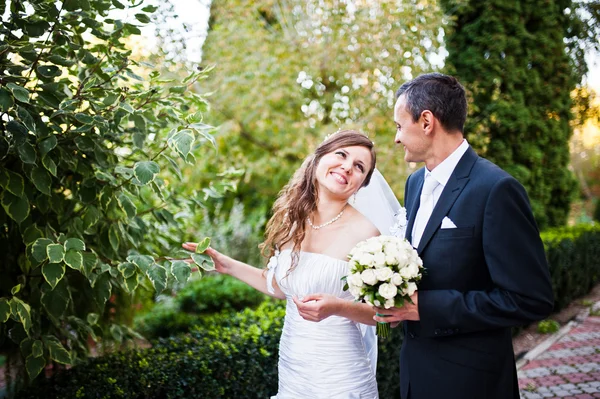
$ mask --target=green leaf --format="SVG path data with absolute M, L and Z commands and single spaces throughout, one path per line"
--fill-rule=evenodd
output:
M 31 310 L 30 305 L 24 302 L 16 297 L 13 297 L 11 301 L 11 313 L 19 320 L 23 327 L 28 336 L 29 335 L 29 331 L 31 327 Z
M 27 141 L 29 134 L 27 128 L 17 120 L 10 120 L 6 125 L 7 130 L 11 133 L 13 137 L 13 141 L 16 146 L 20 146 Z
M 152 161 L 145 161 L 141 162 L 137 162 L 134 166 L 134 173 L 135 177 L 139 180 L 141 184 L 145 185 L 153 181 L 156 176 L 160 171 L 160 168 L 158 164 Z
M 99 315 L 96 313 L 89 313 L 86 318 L 87 322 L 91 325 L 96 325 L 99 319 Z
M 135 14 L 135 18 L 139 21 L 144 24 L 147 24 L 151 22 L 151 21 L 148 15 L 140 13 L 136 13 L 138 14 Z
M 45 238 L 38 238 L 34 243 L 32 247 L 32 254 L 35 260 L 42 262 L 48 258 L 47 249 L 48 245 L 52 244 L 53 242 L 52 240 Z
M 63 261 L 65 252 L 64 249 L 63 245 L 59 244 L 49 244 L 47 247 L 47 252 L 48 258 L 50 263 L 59 263 Z
M 78 113 L 75 115 L 75 119 L 80 122 L 86 124 L 93 124 L 94 122 L 94 120 L 92 116 L 82 113 Z
M 84 136 L 79 136 L 74 139 L 74 140 L 77 147 L 82 151 L 86 152 L 93 151 L 95 147 L 95 143 L 94 142 L 90 137 Z
M 0 88 L 0 111 L 6 113 L 14 104 L 13 96 L 11 94 L 8 90 L 4 88 Z
M 26 358 L 26 369 L 30 379 L 32 380 L 39 375 L 46 365 L 46 361 L 43 356 L 37 357 L 31 355 Z
M 57 143 L 57 139 L 55 135 L 52 135 L 42 140 L 38 143 L 38 147 L 42 156 L 47 154 L 49 152 L 56 147 Z
M 200 254 L 204 253 L 209 247 L 210 245 L 210 241 L 211 241 L 210 237 L 206 237 L 199 242 L 198 243 L 195 252 L 195 253 Z
M 130 114 L 134 113 L 135 111 L 133 107 L 129 104 L 125 102 L 121 102 L 119 105 L 119 108 Z
M 33 118 L 29 112 L 24 108 L 20 106 L 17 106 L 17 115 L 18 117 L 28 130 L 32 132 L 36 132 L 37 130 L 36 124 Z
M 124 278 L 124 284 L 125 288 L 129 293 L 133 293 L 138 286 L 139 285 L 138 274 L 135 274 L 128 278 Z
M 50 156 L 47 155 L 42 158 L 42 163 L 45 168 L 54 176 L 57 177 L 57 168 L 56 164 Z
M 29 98 L 30 94 L 28 90 L 14 83 L 8 83 L 6 87 L 10 90 L 15 98 L 19 101 L 25 103 L 29 103 Z
M 174 149 L 184 160 L 190 152 L 195 139 L 193 132 L 189 129 L 184 129 L 174 134 L 167 142 L 170 148 Z
M 42 36 L 50 28 L 50 24 L 44 20 L 37 20 L 39 21 L 30 22 L 23 24 L 23 30 L 26 35 L 33 38 Z
M 3 207 L 5 211 L 8 215 L 10 217 L 18 223 L 20 223 L 28 217 L 30 208 L 28 200 L 24 197 L 18 197 L 14 195 L 7 191 L 3 191 L 1 201 Z
M 85 243 L 81 240 L 77 238 L 69 238 L 65 241 L 64 245 L 65 251 L 67 251 L 71 249 L 74 249 L 80 251 L 85 251 L 86 247 L 85 248 Z
M 162 266 L 158 264 L 154 264 L 146 273 L 148 277 L 152 283 L 157 293 L 161 293 L 166 287 L 167 283 L 167 270 Z
M 120 326 L 113 324 L 109 329 L 111 334 L 115 340 L 116 341 L 120 343 L 121 342 L 122 342 L 123 337 L 123 333 L 121 328 L 120 327 Z
M 109 273 L 103 273 L 95 280 L 93 285 L 94 291 L 94 298 L 97 303 L 100 307 L 100 308 L 104 308 L 105 303 L 109 299 L 111 294 L 112 286 L 110 282 L 110 277 Z
M 56 322 L 60 323 L 61 319 L 67 310 L 71 300 L 71 296 L 68 284 L 65 279 L 61 279 L 53 289 L 48 283 L 44 283 L 41 288 L 41 302 L 45 310 L 54 320 Z
M 213 126 L 202 123 L 194 123 L 190 125 L 197 133 L 201 135 L 212 144 L 212 145 L 216 150 L 217 146 L 216 141 L 213 135 L 212 136 L 209 132 L 214 130 L 215 128 Z
M 48 78 L 52 78 L 61 76 L 62 72 L 57 66 L 53 65 L 41 65 L 36 68 L 37 73 L 43 77 Z
M 88 206 L 83 216 L 83 225 L 84 229 L 87 229 L 93 226 L 98 222 L 100 215 L 100 214 L 97 208 L 93 206 Z
M 129 262 L 126 262 L 119 264 L 117 268 L 122 275 L 126 279 L 134 275 L 137 269 L 136 265 L 133 263 Z
M 46 346 L 49 350 L 50 358 L 55 361 L 59 363 L 68 365 L 72 362 L 70 353 L 67 351 L 61 343 L 55 336 L 46 335 L 42 337 L 42 338 Z
M 36 158 L 36 152 L 34 147 L 30 143 L 26 141 L 19 146 L 17 148 L 20 158 L 24 163 L 31 164 L 35 164 Z
M 149 13 L 153 13 L 157 11 L 158 9 L 158 7 L 157 6 L 149 5 L 142 8 L 142 11 Z
M 194 261 L 198 266 L 207 271 L 211 271 L 215 270 L 215 268 L 213 260 L 208 255 L 204 254 L 198 254 L 194 253 L 190 255 Z
M 120 239 L 119 241 L 118 229 L 116 225 L 112 224 L 109 229 L 108 233 L 109 241 L 111 245 L 111 246 L 115 252 L 118 252 Z
M 175 278 L 179 283 L 185 283 L 189 279 L 191 272 L 191 267 L 187 262 L 183 261 L 176 261 L 171 264 L 171 272 Z
M 123 193 L 121 193 L 118 198 L 118 202 L 121 207 L 125 212 L 130 219 L 135 217 L 137 213 L 137 209 L 130 197 Z
M 10 305 L 9 301 L 5 298 L 0 298 L 0 323 L 4 323 L 9 319 L 11 312 Z
M 47 263 L 42 266 L 42 273 L 45 279 L 52 288 L 54 289 L 59 282 L 64 277 L 65 271 L 65 267 L 63 263 Z M 62 250 L 62 246 L 58 244 L 50 244 L 53 245 L 59 245 Z
M 13 296 L 15 295 L 19 292 L 20 292 L 22 286 L 20 285 L 22 284 L 18 284 L 13 287 L 12 286 L 11 293 Z
M 24 193 L 24 180 L 22 176 L 8 169 L 4 169 L 7 174 L 8 178 L 6 181 L 6 184 L 0 184 L 4 188 L 14 195 L 18 197 L 22 197 Z
M 176 174 L 179 179 L 179 180 L 183 180 L 183 176 L 180 169 L 179 165 L 170 157 L 162 153 L 161 155 L 168 160 L 172 168 L 172 169 Z
M 85 275 L 85 276 L 89 278 L 94 268 L 96 267 L 98 260 L 97 255 L 92 252 L 85 252 L 82 254 L 83 258 L 83 270 L 82 270 Z
M 120 9 L 124 9 L 127 7 L 117 0 L 112 0 L 112 4 L 117 8 Z
M 142 272 L 146 273 L 154 263 L 154 259 L 150 256 L 146 255 L 131 255 L 127 257 L 127 261 L 134 263 Z
M 58 55 L 52 55 L 48 57 L 49 61 L 57 65 L 68 67 L 69 67 L 75 64 L 75 62 Z
M 43 355 L 43 345 L 42 341 L 38 340 L 35 340 L 33 343 L 31 352 L 33 356 L 38 357 L 44 356 Z
M 39 227 L 35 224 L 33 224 L 26 228 L 22 235 L 23 239 L 23 242 L 28 245 L 33 243 L 38 239 L 43 237 L 43 233 Z M 45 253 L 45 248 L 44 251 Z
M 52 180 L 51 175 L 43 168 L 39 166 L 34 166 L 31 173 L 31 179 L 37 189 L 41 192 L 46 195 L 51 196 L 52 192 L 51 190 Z
M 69 250 L 65 252 L 64 262 L 70 267 L 75 270 L 81 270 L 83 266 L 83 258 L 82 254 L 78 250 L 72 249 Z

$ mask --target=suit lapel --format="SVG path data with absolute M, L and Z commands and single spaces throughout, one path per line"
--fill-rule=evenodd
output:
M 421 254 L 433 236 L 440 226 L 443 219 L 447 214 L 466 185 L 469 181 L 470 172 L 478 156 L 470 146 L 466 152 L 460 160 L 452 174 L 439 199 L 424 230 L 417 252 Z
M 412 232 L 418 208 L 420 205 L 420 193 L 421 193 L 424 181 L 424 174 L 425 168 L 423 168 L 418 171 L 414 173 L 410 196 L 410 198 L 405 198 L 405 204 L 410 200 L 410 212 L 408 215 L 408 222 L 407 227 L 405 233 L 405 237 L 408 241 L 412 243 Z

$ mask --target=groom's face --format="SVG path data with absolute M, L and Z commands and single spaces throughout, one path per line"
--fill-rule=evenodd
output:
M 395 138 L 395 142 L 403 146 L 405 153 L 404 158 L 406 162 L 420 162 L 424 161 L 429 147 L 427 137 L 419 120 L 415 122 L 406 108 L 406 100 L 404 94 L 398 98 L 395 105 L 394 114 L 394 118 L 397 129 Z

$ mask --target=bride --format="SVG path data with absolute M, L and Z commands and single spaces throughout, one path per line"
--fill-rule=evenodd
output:
M 275 398 L 379 398 L 375 376 L 377 351 L 372 306 L 355 302 L 349 292 L 343 290 L 342 277 L 348 274 L 347 255 L 358 242 L 377 235 L 392 223 L 392 216 L 383 219 L 382 205 L 398 209 L 399 205 L 381 176 L 375 169 L 376 158 L 373 143 L 364 135 L 356 131 L 346 130 L 335 133 L 320 144 L 314 153 L 308 157 L 281 192 L 273 207 L 273 215 L 268 223 L 262 251 L 270 260 L 265 271 L 235 260 L 211 248 L 205 252 L 214 260 L 217 272 L 228 274 L 271 296 L 286 300 L 286 314 L 279 347 L 279 390 Z M 383 183 L 378 183 L 388 194 L 380 192 L 375 195 L 356 195 L 360 188 L 368 185 L 374 173 Z M 196 247 L 195 243 L 184 243 L 183 248 L 194 251 Z

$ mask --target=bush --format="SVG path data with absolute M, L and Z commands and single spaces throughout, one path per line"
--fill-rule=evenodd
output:
M 166 297 L 147 312 L 137 317 L 135 321 L 135 328 L 148 339 L 153 339 L 170 336 L 191 331 L 193 326 L 203 324 L 201 318 L 207 314 L 222 313 L 221 318 L 227 318 L 227 313 L 242 310 L 246 308 L 254 308 L 267 299 L 267 296 L 244 283 L 230 276 L 217 274 L 212 274 L 202 278 L 191 280 L 182 290 L 178 292 L 175 298 Z
M 600 222 L 600 199 L 597 199 L 596 201 L 595 208 L 593 216 L 593 218 L 596 222 Z
M 266 302 L 255 310 L 247 310 L 231 316 L 224 323 L 206 318 L 204 328 L 196 328 L 189 334 L 159 340 L 152 349 L 125 351 L 90 360 L 69 370 L 59 373 L 48 379 L 39 381 L 29 389 L 19 393 L 19 398 L 27 399 L 51 397 L 56 398 L 192 398 L 214 398 L 218 397 L 263 398 L 268 397 L 277 391 L 277 363 L 278 343 L 282 328 L 285 309 L 283 303 Z
M 558 228 L 545 231 L 542 235 L 550 270 L 555 298 L 554 311 L 562 309 L 575 299 L 588 293 L 591 289 L 600 279 L 600 226 L 587 224 L 573 227 Z
M 247 309 L 238 313 L 207 315 L 194 321 L 189 334 L 176 337 L 158 339 L 152 349 L 124 352 L 92 360 L 39 383 L 21 396 L 26 399 L 39 397 L 166 398 L 195 397 L 265 397 L 277 391 L 277 354 L 284 314 L 283 302 L 266 301 L 255 310 Z M 547 231 L 542 234 L 549 263 L 556 300 L 555 310 L 559 310 L 578 296 L 585 294 L 598 281 L 600 273 L 600 226 L 584 225 Z M 397 398 L 399 394 L 399 355 L 402 342 L 402 330 L 396 327 L 389 339 L 380 343 L 377 376 L 380 398 Z M 550 320 L 539 325 L 548 332 L 555 327 Z
M 267 296 L 246 284 L 230 276 L 226 275 L 216 274 L 204 278 L 191 281 L 177 294 L 177 302 L 179 303 L 181 311 L 188 313 L 204 314 L 215 313 L 226 310 L 241 310 L 247 307 L 255 307 L 266 299 Z

